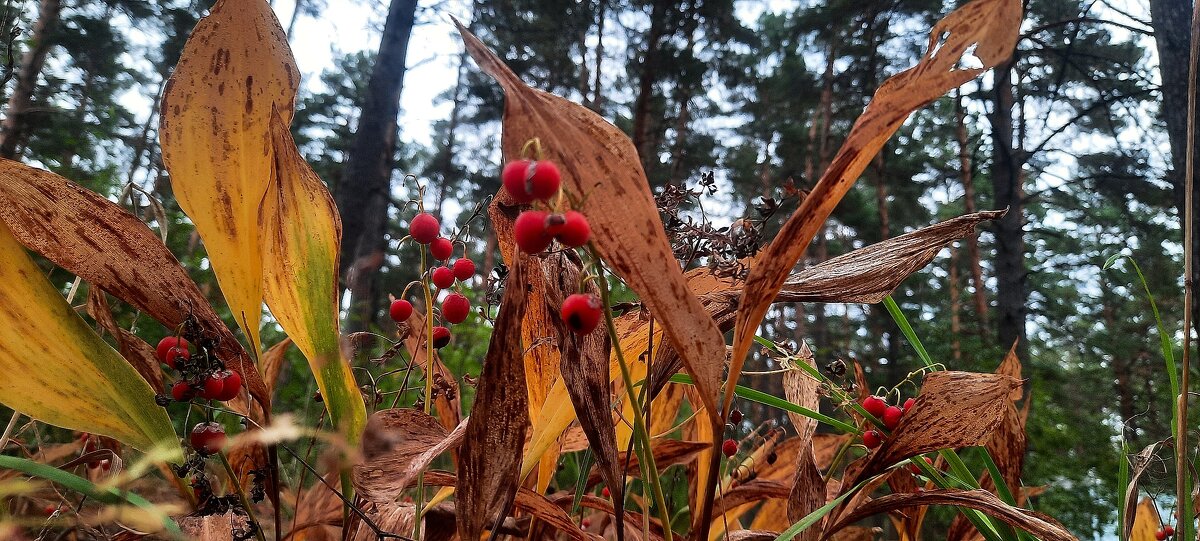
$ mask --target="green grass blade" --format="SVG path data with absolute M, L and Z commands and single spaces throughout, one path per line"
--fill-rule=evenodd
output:
M 804 416 L 829 425 L 851 434 L 858 434 L 859 430 L 852 425 L 831 417 L 795 404 L 781 398 L 747 387 L 736 385 L 734 395 L 747 400 Z M 693 380 L 688 374 L 675 374 L 670 378 L 669 382 L 693 385 Z
M 906 338 L 912 345 L 916 351 L 919 357 L 926 367 L 932 367 L 936 365 L 911 326 L 903 314 L 899 306 L 890 295 L 884 299 L 883 304 Z

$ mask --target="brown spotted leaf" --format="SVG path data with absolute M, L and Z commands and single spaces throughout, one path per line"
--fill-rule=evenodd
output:
M 779 536 L 779 532 L 767 530 L 736 530 L 728 533 L 726 541 L 773 541 Z
M 873 500 L 860 506 L 852 512 L 841 517 L 824 531 L 821 539 L 827 539 L 843 528 L 870 516 L 903 508 L 932 505 L 951 506 L 979 510 L 1015 528 L 1024 530 L 1043 541 L 1078 541 L 1073 535 L 1055 520 L 1043 514 L 1010 506 L 989 492 L 977 489 L 968 491 L 953 489 L 940 489 L 916 493 L 889 494 Z
M 530 514 L 553 525 L 560 531 L 577 541 L 598 541 L 599 537 L 579 530 L 569 516 L 557 505 L 551 501 L 545 496 L 524 488 L 513 491 L 512 504 L 516 509 Z M 435 486 L 461 486 L 461 478 L 449 473 L 440 471 L 430 471 L 425 473 L 424 480 L 425 484 Z M 456 489 L 459 498 L 458 511 L 458 517 L 460 532 L 462 527 L 462 521 L 465 516 L 462 507 L 462 493 Z M 483 525 L 489 529 L 493 524 L 492 520 Z M 474 537 L 470 539 L 478 539 L 481 537 Z
M 525 267 L 532 264 L 527 258 L 521 258 L 511 263 L 495 325 L 476 390 L 475 405 L 467 425 L 465 437 L 460 453 L 456 494 L 459 512 L 458 531 L 462 539 L 477 539 L 492 521 L 508 512 L 518 489 L 522 451 L 529 422 L 520 325 L 526 307 Z
M 369 419 L 363 442 L 364 462 L 354 467 L 353 478 L 355 486 L 363 496 L 374 501 L 385 502 L 393 501 L 420 471 L 425 470 L 434 459 L 444 452 L 461 444 L 467 425 L 465 421 L 448 434 L 437 420 L 420 410 L 410 409 L 390 409 L 376 412 Z
M 86 306 L 88 313 L 97 323 L 100 329 L 112 336 L 120 353 L 138 372 L 150 385 L 152 389 L 164 389 L 160 364 L 157 358 L 155 349 L 133 333 L 120 327 L 113 316 L 107 297 L 103 290 L 97 287 L 89 287 Z
M 789 276 L 790 271 L 834 209 L 875 156 L 912 112 L 981 74 L 1009 57 L 1015 46 L 1022 15 L 1022 3 L 1018 0 L 975 0 L 951 12 L 931 29 L 926 53 L 915 66 L 891 77 L 879 87 L 821 178 L 765 250 L 756 257 L 746 279 L 746 289 L 734 329 L 733 350 L 725 395 L 726 405 L 733 400 L 732 391 L 752 344 L 756 329 Z M 961 67 L 962 59 L 969 54 L 982 63 L 977 69 Z
M 661 324 L 701 392 L 710 415 L 716 416 L 716 401 L 725 353 L 724 340 L 716 325 L 689 289 L 672 251 L 634 145 L 622 131 L 593 112 L 568 100 L 527 87 L 502 61 L 471 33 L 459 25 L 466 47 L 479 66 L 502 86 L 506 95 L 503 142 L 505 159 L 516 159 L 527 141 L 539 137 L 543 155 L 557 164 L 562 174 L 564 192 L 576 203 L 573 208 L 585 214 L 591 227 L 593 244 L 607 264 L 635 291 Z
M 690 463 L 702 451 L 711 448 L 711 444 L 706 442 L 666 439 L 657 439 L 652 444 L 652 450 L 655 464 L 661 471 L 671 466 Z M 636 452 L 630 453 L 621 452 L 617 457 L 617 461 L 624 470 L 624 475 L 631 477 L 640 478 L 641 474 L 639 459 Z M 601 480 L 602 476 L 599 472 L 594 471 L 589 475 L 587 485 L 592 487 Z M 610 482 L 605 478 L 606 483 Z
M 1156 541 L 1156 534 L 1161 528 L 1158 512 L 1154 503 L 1149 497 L 1143 497 L 1136 507 L 1136 515 L 1133 519 L 1132 529 L 1129 531 L 1127 539 L 1130 541 Z
M 114 203 L 97 194 L 52 173 L 7 160 L 0 160 L 0 218 L 7 224 L 18 241 L 56 264 L 151 316 L 170 329 L 182 329 L 186 338 L 197 344 L 202 337 L 216 343 L 215 355 L 242 375 L 244 383 L 264 410 L 269 411 L 270 398 L 254 363 L 171 252 L 146 225 Z M 184 322 L 195 323 L 195 333 L 185 326 Z

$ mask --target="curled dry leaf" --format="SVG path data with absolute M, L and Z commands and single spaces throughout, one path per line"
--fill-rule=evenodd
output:
M 244 383 L 264 411 L 269 411 L 270 398 L 254 364 L 227 326 L 221 320 L 185 270 L 162 242 L 147 226 L 115 204 L 97 194 L 52 173 L 6 160 L 0 160 L 0 216 L 22 244 L 58 265 L 151 316 L 170 329 L 186 329 L 185 322 L 196 325 L 197 333 L 186 337 L 195 344 L 203 337 L 215 342 L 215 355 L 242 375 Z
M 779 532 L 767 530 L 736 530 L 728 533 L 726 537 L 727 541 L 773 541 L 779 536 Z
M 1015 528 L 1025 530 L 1041 541 L 1077 541 L 1075 537 L 1058 522 L 1046 515 L 1032 511 L 1017 508 L 1006 504 L 993 494 L 984 490 L 974 490 L 940 489 L 916 493 L 890 494 L 873 500 L 860 506 L 852 512 L 842 517 L 825 529 L 821 539 L 828 539 L 844 527 L 870 516 L 900 508 L 934 505 L 954 506 L 978 510 L 998 519 Z
M 778 499 L 787 498 L 790 491 L 790 485 L 776 481 L 763 479 L 755 479 L 736 486 L 723 492 L 714 504 L 714 521 L 720 521 L 722 516 L 729 511 L 743 505 L 769 499 Z
M 1130 479 L 1129 484 L 1126 490 L 1126 506 L 1122 514 L 1124 518 L 1123 530 L 1125 539 L 1131 539 L 1136 517 L 1139 511 L 1136 507 L 1140 478 L 1155 459 L 1155 454 L 1160 443 L 1156 442 L 1144 448 L 1131 458 Z
M 88 292 L 86 304 L 87 313 L 96 321 L 99 328 L 113 337 L 122 356 L 131 364 L 153 389 L 163 389 L 162 374 L 161 368 L 153 347 L 134 334 L 120 327 L 113 316 L 105 293 L 100 287 L 91 286 Z
M 291 338 L 284 337 L 284 339 L 272 346 L 262 355 L 260 363 L 262 377 L 270 395 L 273 396 L 280 375 L 287 362 L 286 354 L 288 350 L 293 343 Z
M 674 257 L 646 177 L 631 140 L 623 132 L 593 112 L 568 100 L 527 87 L 500 59 L 462 25 L 458 25 L 467 49 L 478 65 L 504 88 L 505 98 L 503 146 L 506 159 L 516 159 L 526 141 L 539 137 L 545 157 L 555 161 L 562 173 L 564 191 L 577 203 L 573 207 L 588 217 L 593 244 L 605 261 L 638 295 L 661 324 L 699 388 L 710 415 L 717 417 L 716 401 L 725 353 L 724 338 L 697 298 L 688 290 L 682 271 Z
M 300 77 L 281 25 L 266 0 L 219 0 L 193 30 L 164 92 L 161 104 L 160 140 L 163 160 L 170 175 L 173 192 L 181 208 L 187 213 L 202 238 L 220 287 L 237 321 L 249 338 L 256 354 L 260 347 L 259 330 L 264 283 L 263 240 L 260 228 L 260 206 L 273 175 L 273 146 L 269 124 L 276 108 L 289 124 Z
M 561 507 L 553 502 L 545 496 L 524 488 L 514 491 L 512 504 L 519 510 L 533 515 L 549 523 L 575 541 L 599 541 L 599 537 L 579 530 Z M 427 471 L 424 477 L 424 481 L 427 485 L 436 486 L 457 486 L 460 478 L 450 473 L 439 471 Z M 460 511 L 457 518 L 461 528 L 461 522 L 464 516 L 461 510 L 461 492 L 458 492 L 460 501 L 458 507 Z M 494 522 L 488 522 L 484 526 L 491 527 Z
M 660 541 L 664 538 L 662 524 L 655 517 L 648 517 L 632 511 L 623 510 L 623 519 L 626 529 L 625 534 L 635 539 L 642 539 L 641 525 L 647 521 L 650 526 L 648 539 L 655 541 Z M 584 495 L 580 502 L 581 507 L 597 510 L 610 516 L 615 516 L 616 510 L 610 500 L 592 495 Z M 560 492 L 549 497 L 550 501 L 565 509 L 573 506 L 574 494 Z
M 463 539 L 478 539 L 486 527 L 497 517 L 507 513 L 518 490 L 522 450 L 529 423 L 520 324 L 526 307 L 525 267 L 532 264 L 527 258 L 519 258 L 511 263 L 494 328 L 476 390 L 475 407 L 467 424 L 465 437 L 459 456 L 459 473 L 456 485 L 459 536 Z
M 376 502 L 385 503 L 394 501 L 416 475 L 427 467 L 441 453 L 460 444 L 465 433 L 467 424 L 463 423 L 452 432 L 447 432 L 437 420 L 420 410 L 404 408 L 397 408 L 378 411 L 370 416 L 362 442 L 363 463 L 353 467 L 353 484 L 362 496 Z
M 273 151 L 271 182 L 262 200 L 259 228 L 261 256 L 265 271 L 262 277 L 262 295 L 273 316 L 307 359 L 334 427 L 352 444 L 358 441 L 366 421 L 365 407 L 349 363 L 342 353 L 337 299 L 340 289 L 338 282 L 338 262 L 341 233 L 341 224 L 335 203 L 318 176 L 303 159 L 280 112 L 276 109 L 270 121 L 270 134 Z
M 661 471 L 671 466 L 690 463 L 701 452 L 712 447 L 708 442 L 665 439 L 659 439 L 652 442 L 652 450 L 655 464 Z M 641 478 L 640 463 L 636 453 L 628 453 L 622 452 L 616 456 L 618 464 L 624 467 L 624 476 Z M 587 484 L 590 488 L 601 480 L 601 473 L 594 471 L 589 475 Z M 613 497 L 617 502 L 621 499 Z M 610 483 L 606 478 L 605 482 Z
M 933 27 L 925 54 L 915 66 L 891 77 L 879 87 L 821 178 L 765 250 L 756 257 L 747 277 L 743 302 L 739 305 L 733 340 L 733 352 L 725 396 L 726 408 L 733 398 L 732 392 L 752 344 L 755 331 L 789 276 L 790 270 L 808 247 L 817 232 L 874 157 L 912 112 L 953 89 L 973 79 L 1010 56 L 1015 46 L 1022 15 L 1022 3 L 1017 0 L 975 0 L 952 12 Z M 960 63 L 965 55 L 973 55 L 982 65 L 977 68 L 963 68 Z

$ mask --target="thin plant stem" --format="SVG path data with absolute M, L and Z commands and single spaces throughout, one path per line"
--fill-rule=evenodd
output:
M 220 451 L 217 455 L 222 465 L 226 471 L 229 477 L 240 502 L 246 511 L 249 518 L 255 529 L 255 534 L 258 541 L 266 541 L 263 534 L 261 524 L 256 517 L 252 507 L 241 486 L 240 481 L 228 461 L 224 453 Z
M 0 452 L 2 452 L 11 436 L 20 417 L 20 412 L 14 410 L 13 414 L 4 431 L 2 436 L 0 436 Z
M 1176 420 L 1176 474 L 1180 540 L 1190 541 L 1193 537 L 1191 531 L 1193 516 L 1191 509 L 1192 498 L 1187 457 L 1187 431 L 1188 393 L 1190 378 L 1190 343 L 1192 329 L 1194 244 L 1193 226 L 1194 222 L 1193 197 L 1195 159 L 1196 102 L 1197 84 L 1195 79 L 1200 58 L 1200 2 L 1194 4 L 1190 32 L 1191 41 L 1188 76 L 1187 105 L 1187 131 L 1185 157 L 1185 171 L 1184 282 L 1183 347 L 1181 363 L 1181 388 L 1177 397 L 1179 414 Z

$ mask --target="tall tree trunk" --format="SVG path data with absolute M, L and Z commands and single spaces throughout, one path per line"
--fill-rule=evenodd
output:
M 447 189 L 454 175 L 453 166 L 454 153 L 457 142 L 457 132 L 460 122 L 461 110 L 463 99 L 464 76 L 467 54 L 465 50 L 460 53 L 456 76 L 456 82 L 453 93 L 453 104 L 448 122 L 445 146 L 440 157 L 441 163 L 439 168 L 441 176 L 435 215 L 440 222 L 443 217 L 443 206 L 447 197 Z
M 348 156 L 336 198 L 343 221 L 343 238 L 340 268 L 351 294 L 351 305 L 348 325 L 351 332 L 367 329 L 375 315 L 375 275 L 383 261 L 390 203 L 391 178 L 397 135 L 397 118 L 406 67 L 407 50 L 415 16 L 417 0 L 392 0 L 386 20 L 376 61 L 368 84 L 359 122 Z
M 27 128 L 27 113 L 31 106 L 38 77 L 44 66 L 51 44 L 48 38 L 59 22 L 61 7 L 61 0 L 41 0 L 37 19 L 32 32 L 30 49 L 23 55 L 14 91 L 8 100 L 4 119 L 0 125 L 0 157 L 11 159 L 15 158 L 22 139 L 25 137 Z
M 1019 356 L 1027 360 L 1028 347 L 1025 327 L 1027 294 L 1024 255 L 1022 168 L 1023 162 L 1022 152 L 1014 141 L 1013 116 L 1015 101 L 1012 74 L 1014 60 L 1010 60 L 994 69 L 993 110 L 990 116 L 993 143 L 991 170 L 995 205 L 997 209 L 1008 208 L 1008 213 L 995 223 L 996 251 L 995 269 L 997 280 L 997 334 L 1000 345 L 1007 347 L 1017 340 Z
M 962 357 L 961 346 L 960 294 L 959 283 L 958 256 L 958 247 L 951 243 L 950 250 L 948 284 L 950 303 L 951 351 L 953 361 L 960 361 Z
M 655 0 L 652 6 L 650 25 L 646 39 L 646 46 L 640 67 L 637 96 L 634 107 L 633 128 L 632 141 L 640 156 L 644 167 L 648 172 L 651 149 L 649 148 L 650 106 L 655 84 L 659 76 L 658 63 L 660 42 L 665 32 L 666 18 L 666 10 L 671 8 L 673 3 L 662 0 Z
M 975 193 L 973 183 L 973 167 L 965 118 L 965 111 L 963 107 L 961 94 L 956 92 L 956 132 L 959 155 L 960 177 L 964 190 L 964 203 L 966 213 L 976 212 Z M 971 274 L 975 309 L 979 322 L 979 329 L 986 329 L 990 326 L 988 314 L 988 306 L 982 273 L 982 268 L 977 233 L 973 232 L 966 237 Z
M 1151 21 L 1159 60 L 1159 69 L 1162 82 L 1160 89 L 1163 102 L 1159 112 L 1165 121 L 1171 152 L 1171 169 L 1168 173 L 1168 179 L 1173 187 L 1175 205 L 1183 228 L 1186 187 L 1185 183 L 1188 111 L 1187 102 L 1192 4 L 1189 0 L 1150 0 Z M 1196 220 L 1194 225 L 1192 253 L 1194 258 L 1200 257 L 1200 220 Z M 1193 326 L 1200 333 L 1200 302 L 1193 302 Z M 1200 184 L 1194 185 L 1193 213 L 1200 211 L 1200 197 L 1195 196 L 1200 190 Z M 1200 265 L 1197 265 L 1190 278 L 1193 284 L 1200 284 Z
M 605 0 L 599 0 L 597 7 L 597 41 L 594 50 L 594 64 L 592 89 L 592 94 L 588 104 L 590 108 L 598 113 L 602 112 L 603 102 L 603 98 L 601 90 L 601 77 L 604 53 L 604 35 L 607 1 Z

